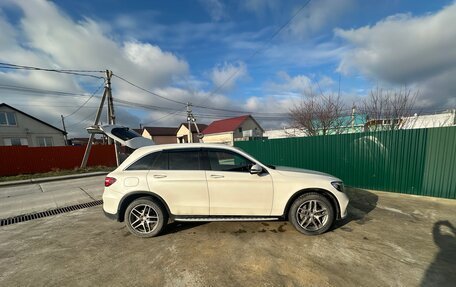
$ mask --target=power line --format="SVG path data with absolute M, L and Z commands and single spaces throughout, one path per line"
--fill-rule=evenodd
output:
M 145 109 L 156 110 L 160 110 L 158 111 L 165 110 L 175 111 L 178 109 L 174 108 L 171 108 L 153 105 L 129 101 L 127 100 L 113 99 L 114 102 L 123 104 L 129 106 L 133 107 L 137 107 Z
M 87 70 L 68 70 L 56 69 L 42 68 L 38 67 L 21 65 L 13 64 L 2 62 L 0 62 L 0 69 L 9 69 L 30 70 L 39 71 L 52 72 L 66 74 L 81 76 L 90 77 L 100 79 L 105 79 L 103 78 L 105 77 L 92 75 L 86 73 L 98 73 L 103 72 L 105 71 Z
M 181 101 L 174 100 L 163 96 L 151 91 L 144 88 L 126 79 L 115 74 L 113 74 L 113 76 L 118 78 L 123 81 L 145 92 L 153 95 L 165 100 L 180 104 L 186 105 L 186 103 Z M 212 107 L 208 106 L 193 104 L 193 107 L 214 110 L 228 112 L 246 114 L 282 114 L 280 113 L 262 113 L 260 112 L 256 113 L 251 111 L 241 110 L 235 110 L 219 108 Z M 127 103 L 137 105 L 140 107 L 144 107 L 143 104 L 129 102 Z M 165 107 L 154 106 L 159 109 L 161 109 Z M 116 101 L 120 102 L 123 100 L 113 100 Z
M 176 103 L 183 104 L 185 105 L 186 103 L 178 101 L 165 97 L 153 92 L 141 87 L 140 86 L 135 84 L 128 80 L 118 75 L 114 74 L 113 75 L 113 76 L 135 87 L 145 92 L 153 95 L 165 100 L 170 101 Z
M 148 125 L 154 122 L 158 122 L 168 117 L 173 115 L 177 115 L 178 113 L 183 112 L 186 110 L 184 109 L 182 110 L 178 110 L 174 112 L 168 114 L 152 121 L 153 122 L 145 123 L 144 126 L 147 125 Z
M 78 122 L 67 126 L 67 129 L 71 127 L 71 128 L 76 126 L 86 121 L 91 120 L 89 119 L 95 115 L 95 111 L 94 113 L 92 113 L 87 117 L 83 119 Z
M 64 118 L 67 118 L 73 115 L 77 112 L 89 102 L 95 95 L 96 94 L 100 91 L 100 89 L 104 86 L 105 82 L 103 81 L 99 87 L 97 87 L 97 88 L 85 102 L 74 111 L 68 115 L 64 116 Z
M 40 104 L 21 104 L 11 103 L 9 102 L 7 103 L 13 106 L 31 107 L 46 107 L 63 108 L 72 108 L 75 106 L 73 105 L 58 105 Z M 82 108 L 86 108 L 95 109 L 99 107 L 97 106 L 85 106 Z
M 247 62 L 257 55 L 269 45 L 275 37 L 283 31 L 303 10 L 311 1 L 312 0 L 308 0 L 298 9 L 292 17 L 277 30 L 273 33 L 269 40 L 265 42 L 262 46 L 257 49 L 248 57 L 243 62 Z M 239 70 L 235 70 L 229 77 L 213 90 L 210 94 L 213 95 L 221 89 L 229 81 L 235 76 L 239 73 Z
M 68 96 L 73 96 L 71 97 L 79 96 L 88 96 L 80 93 L 69 92 L 63 91 L 48 90 L 35 88 L 21 86 L 9 85 L 0 85 L 0 89 L 7 90 L 30 93 L 46 95 L 49 96 L 49 95 Z

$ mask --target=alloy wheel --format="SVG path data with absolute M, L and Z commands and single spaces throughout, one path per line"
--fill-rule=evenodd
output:
M 140 204 L 131 209 L 129 216 L 129 221 L 131 228 L 139 233 L 146 234 L 150 233 L 154 231 L 158 225 L 160 219 L 157 212 L 154 207 L 146 204 Z
M 325 203 L 319 200 L 314 199 L 303 202 L 297 209 L 296 214 L 296 219 L 299 225 L 304 229 L 308 231 L 316 231 L 324 227 L 328 220 L 329 216 L 328 208 Z

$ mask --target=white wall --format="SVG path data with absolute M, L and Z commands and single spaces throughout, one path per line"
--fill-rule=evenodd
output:
M 15 126 L 8 126 L 0 125 L 0 146 L 5 145 L 5 139 L 12 138 L 20 138 L 27 139 L 28 145 L 29 147 L 39 146 L 38 141 L 38 137 L 52 137 L 53 146 L 64 146 L 65 142 L 63 133 L 57 130 L 31 118 L 21 113 L 15 111 L 5 106 L 1 106 L 0 111 L 14 112 L 15 113 L 17 125 Z

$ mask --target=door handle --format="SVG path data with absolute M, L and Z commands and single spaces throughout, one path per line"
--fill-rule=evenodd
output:
M 154 178 L 166 178 L 167 176 L 166 175 L 162 175 L 158 174 L 159 175 L 153 175 Z
M 224 176 L 222 175 L 210 175 L 211 178 L 224 178 Z

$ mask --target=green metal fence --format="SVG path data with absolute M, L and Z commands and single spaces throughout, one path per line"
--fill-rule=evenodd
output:
M 444 127 L 440 128 L 371 132 L 337 135 L 234 142 L 236 147 L 240 147 L 264 163 L 310 169 L 325 172 L 341 178 L 348 185 L 361 188 L 456 199 L 456 127 Z

